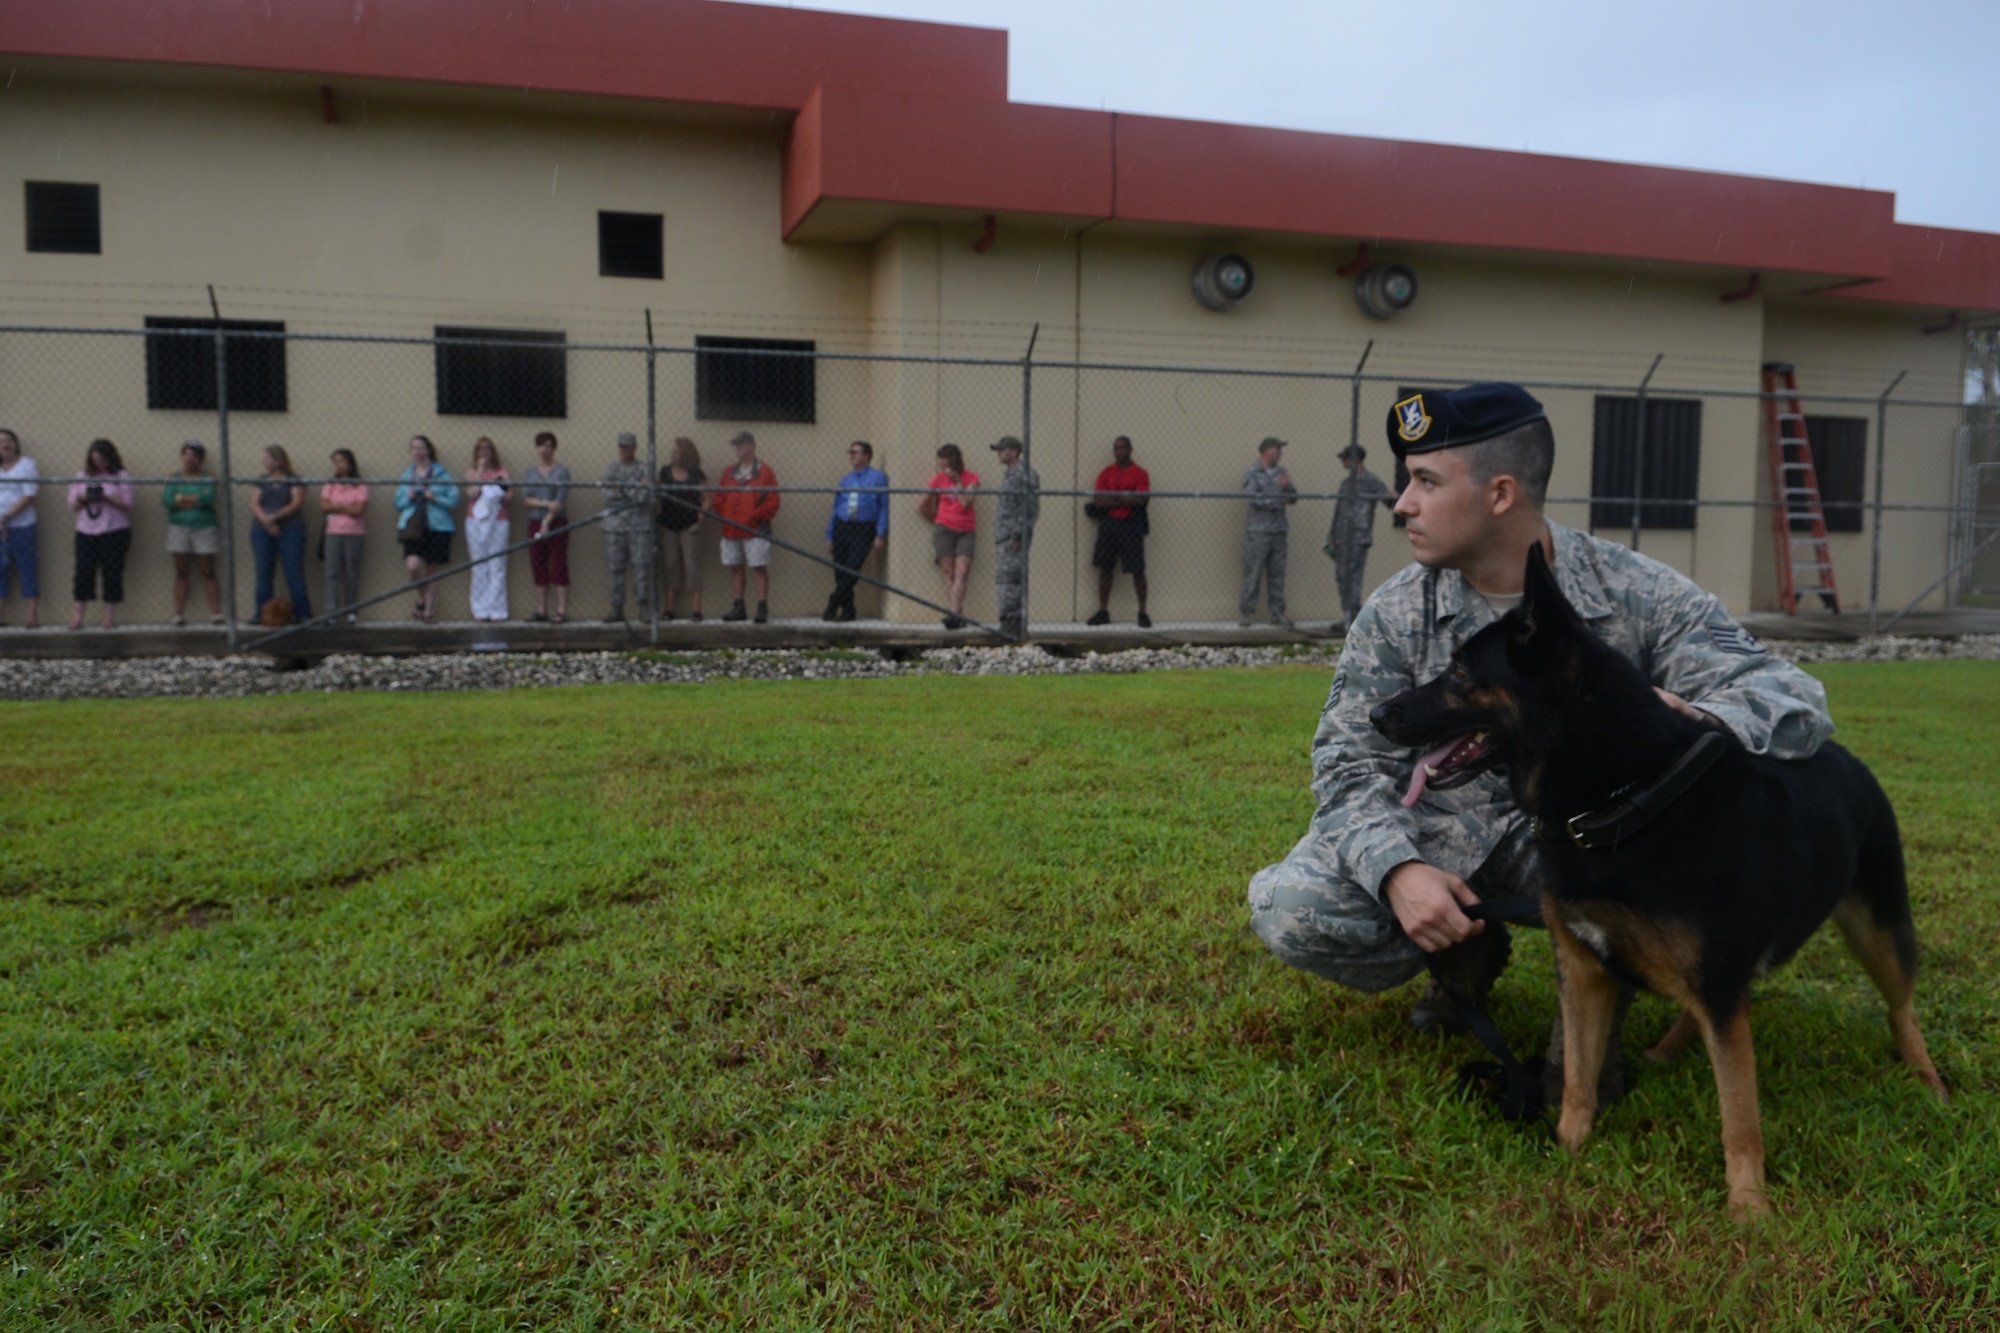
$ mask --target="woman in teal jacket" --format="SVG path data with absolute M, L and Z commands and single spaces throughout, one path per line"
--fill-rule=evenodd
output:
M 452 514 L 459 502 L 460 492 L 447 470 L 437 463 L 433 442 L 419 434 L 409 440 L 410 464 L 403 472 L 394 496 L 398 519 L 398 537 L 404 551 L 406 568 L 413 583 L 421 580 L 451 561 Z M 417 588 L 414 618 L 427 624 L 436 622 L 435 608 L 439 585 L 433 581 Z

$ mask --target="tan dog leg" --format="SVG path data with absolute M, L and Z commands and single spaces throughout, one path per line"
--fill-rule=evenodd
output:
M 1684 1008 L 1666 1034 L 1653 1046 L 1644 1053 L 1644 1058 L 1651 1062 L 1664 1063 L 1677 1059 L 1683 1052 L 1687 1044 L 1699 1030 L 1699 1025 L 1691 1010 Z
M 1557 1141 L 1572 1154 L 1578 1153 L 1593 1124 L 1597 1106 L 1597 1086 L 1618 1001 L 1618 987 L 1596 956 L 1570 932 L 1545 900 L 1544 916 L 1555 939 L 1561 1009 L 1564 1026 L 1564 1082 L 1561 1114 L 1557 1130 Z
M 1903 967 L 1893 931 L 1877 925 L 1864 903 L 1850 897 L 1836 908 L 1834 916 L 1849 946 L 1889 1005 L 1889 1024 L 1898 1055 L 1941 1102 L 1949 1102 L 1949 1095 L 1929 1056 L 1916 1017 L 1913 1003 L 1915 975 Z
M 1746 1000 L 1720 1028 L 1704 1008 L 1697 1011 L 1718 1091 L 1730 1210 L 1738 1216 L 1769 1214 L 1772 1210 L 1765 1187 L 1764 1150 L 1757 1090 L 1755 1059 Z

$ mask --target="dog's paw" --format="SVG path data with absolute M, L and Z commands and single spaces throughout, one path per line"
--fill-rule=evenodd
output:
M 1752 1223 L 1775 1215 L 1775 1210 L 1763 1186 L 1731 1190 L 1728 1208 L 1733 1218 L 1739 1222 Z

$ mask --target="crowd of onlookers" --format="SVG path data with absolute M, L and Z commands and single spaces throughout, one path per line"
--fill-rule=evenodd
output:
M 393 492 L 394 534 L 411 587 L 410 616 L 423 624 L 437 621 L 438 570 L 470 561 L 470 606 L 476 622 L 508 620 L 507 560 L 515 508 L 524 515 L 537 621 L 562 622 L 569 618 L 569 542 L 579 521 L 599 525 L 606 557 L 609 623 L 626 620 L 628 588 L 638 614 L 701 621 L 704 558 L 713 548 L 728 575 L 731 603 L 722 621 L 768 621 L 773 520 L 782 505 L 778 477 L 747 430 L 731 438 L 732 461 L 711 478 L 693 439 L 677 437 L 656 476 L 639 459 L 636 435 L 618 434 L 615 459 L 593 485 L 579 484 L 558 457 L 556 434 L 542 430 L 534 439 L 536 463 L 511 473 L 490 436 L 476 439 L 466 471 L 455 477 L 428 436 L 414 435 Z M 331 451 L 327 480 L 309 487 L 283 445 L 262 449 L 259 476 L 246 488 L 256 617 L 273 626 L 314 619 L 314 597 L 306 576 L 309 514 L 317 510 L 324 618 L 356 623 L 371 490 L 349 449 Z M 101 626 L 112 628 L 122 600 L 138 489 L 112 440 L 93 440 L 65 495 L 75 523 L 71 629 L 82 629 L 101 600 Z M 224 621 L 216 566 L 223 540 L 219 485 L 202 442 L 189 439 L 179 450 L 178 472 L 158 488 L 173 569 L 172 624 L 183 625 L 197 579 L 211 622 Z M 1087 624 L 1106 625 L 1117 571 L 1131 576 L 1140 628 L 1150 627 L 1145 555 L 1152 485 L 1128 438 L 1120 435 L 1083 511 L 1097 525 L 1091 563 L 1098 571 L 1099 606 Z M 851 622 L 865 563 L 889 538 L 892 490 L 867 441 L 847 446 L 848 473 L 837 482 L 824 536 L 834 580 L 822 619 Z M 983 482 L 956 444 L 943 444 L 915 510 L 931 529 L 945 629 L 962 629 Z M 1299 496 L 1280 460 L 1286 442 L 1269 437 L 1242 481 L 1248 507 L 1239 608 L 1241 624 L 1250 624 L 1261 587 L 1273 622 L 1288 625 L 1284 593 L 1287 511 Z M 1040 484 L 1018 439 L 1006 435 L 990 446 L 1001 469 L 991 520 L 1002 631 L 1025 634 L 1025 564 L 1040 510 Z M 40 623 L 36 503 L 41 476 L 11 430 L 0 431 L 0 625 L 10 591 L 23 602 L 29 629 Z M 1351 488 L 1368 490 L 1358 512 L 1371 525 L 1374 501 L 1390 492 L 1361 469 L 1362 450 L 1342 454 L 1350 472 L 1326 551 L 1344 564 L 1353 563 Z M 597 490 L 601 510 L 579 520 L 571 507 L 578 490 Z

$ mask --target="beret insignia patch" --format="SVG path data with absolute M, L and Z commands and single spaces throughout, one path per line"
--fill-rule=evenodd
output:
M 1415 442 L 1423 438 L 1432 424 L 1432 417 L 1425 412 L 1422 395 L 1418 394 L 1395 404 L 1394 409 L 1398 418 L 1398 433 L 1405 442 Z
M 1749 632 L 1738 625 L 1729 623 L 1711 624 L 1708 628 L 1713 643 L 1723 651 L 1740 655 L 1754 655 L 1762 653 L 1766 650 Z

